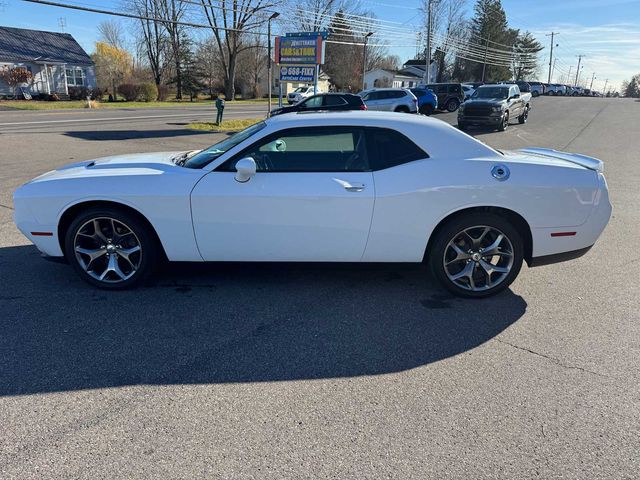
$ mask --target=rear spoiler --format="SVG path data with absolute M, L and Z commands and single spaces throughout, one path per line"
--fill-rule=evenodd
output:
M 521 152 L 561 159 L 598 172 L 603 172 L 604 168 L 604 164 L 601 160 L 581 154 L 563 152 L 552 149 L 542 148 L 527 148 L 518 150 Z

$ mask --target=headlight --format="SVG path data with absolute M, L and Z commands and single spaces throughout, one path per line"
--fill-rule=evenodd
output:
M 498 113 L 503 111 L 503 106 L 494 106 L 493 105 L 492 110 L 494 113 Z

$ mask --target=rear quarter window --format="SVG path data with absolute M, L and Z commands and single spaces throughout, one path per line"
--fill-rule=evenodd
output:
M 366 128 L 367 140 L 367 148 L 370 166 L 373 171 L 382 170 L 425 158 L 429 158 L 429 155 L 403 134 L 394 130 L 382 128 Z

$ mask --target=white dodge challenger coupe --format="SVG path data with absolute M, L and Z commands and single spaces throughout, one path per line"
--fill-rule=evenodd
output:
M 442 121 L 422 116 L 364 111 L 285 114 L 254 125 L 202 151 L 125 155 L 80 162 L 43 174 L 19 188 L 14 195 L 16 226 L 48 257 L 65 257 L 84 280 L 103 289 L 122 289 L 139 284 L 160 261 L 343 262 L 428 262 L 435 278 L 454 294 L 469 297 L 484 297 L 506 289 L 518 274 L 525 259 L 531 267 L 579 257 L 594 244 L 610 219 L 611 207 L 601 161 L 586 156 L 536 148 L 500 153 Z

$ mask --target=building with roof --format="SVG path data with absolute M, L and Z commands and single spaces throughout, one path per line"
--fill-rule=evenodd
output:
M 0 26 L 0 67 L 26 67 L 33 75 L 33 80 L 28 84 L 20 86 L 33 95 L 40 94 L 56 94 L 61 97 L 66 97 L 69 93 L 69 87 L 86 87 L 91 89 L 96 87 L 95 66 L 91 58 L 70 34 L 6 27 Z M 0 96 L 13 95 L 12 89 L 0 79 Z
M 365 73 L 365 89 L 372 88 L 386 88 L 390 87 L 397 88 L 412 88 L 424 83 L 425 69 L 426 69 L 424 60 L 409 60 L 403 64 L 401 69 L 396 71 L 381 69 L 374 69 Z M 435 63 L 432 60 L 431 73 L 431 81 L 428 83 L 433 83 L 437 75 Z

